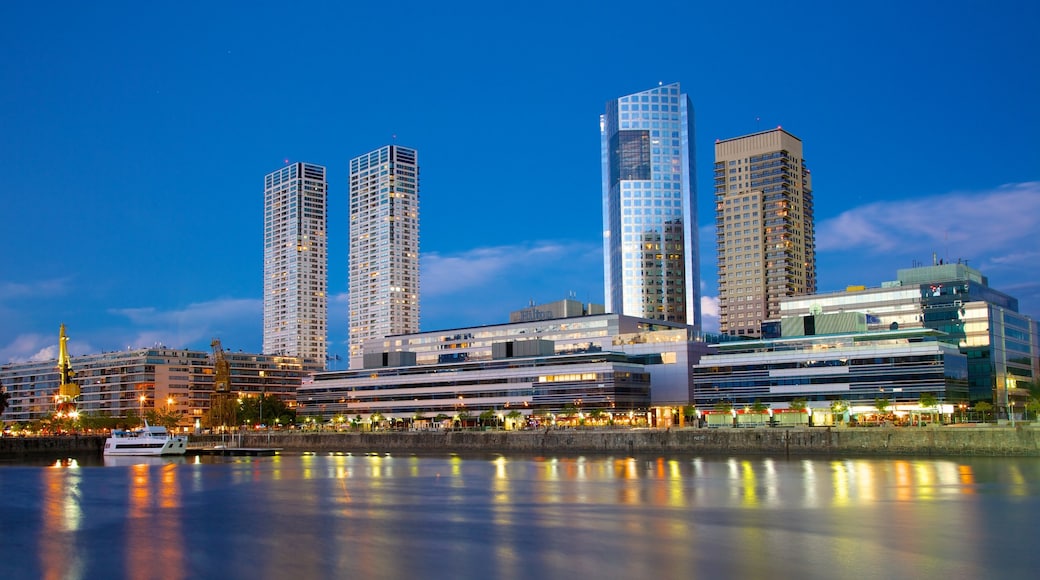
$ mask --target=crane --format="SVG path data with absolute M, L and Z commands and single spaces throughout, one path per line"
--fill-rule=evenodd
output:
M 57 418 L 65 417 L 74 418 L 78 415 L 76 400 L 81 392 L 79 385 L 74 383 L 72 379 L 74 375 L 71 365 L 71 358 L 68 353 L 66 332 L 64 322 L 60 325 L 59 342 L 59 353 L 57 366 L 60 376 L 60 384 L 55 398 Z
M 214 389 L 211 398 L 210 410 L 211 426 L 223 430 L 230 426 L 234 426 L 236 422 L 236 408 L 232 397 L 230 379 L 230 364 L 225 355 L 219 338 L 214 338 L 211 344 L 213 352 L 214 378 Z

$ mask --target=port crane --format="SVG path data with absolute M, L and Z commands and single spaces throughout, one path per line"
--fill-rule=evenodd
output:
M 81 392 L 79 385 L 74 383 L 72 379 L 75 373 L 72 368 L 67 346 L 68 339 L 64 323 L 60 324 L 59 342 L 59 353 L 57 365 L 57 369 L 60 375 L 60 384 L 55 398 L 56 410 L 56 417 L 60 418 L 64 417 L 75 418 L 78 414 L 76 400 Z
M 210 410 L 211 426 L 223 430 L 236 424 L 236 402 L 232 395 L 230 380 L 230 364 L 226 357 L 219 338 L 214 338 L 211 344 L 213 354 L 214 376 L 214 388 L 210 402 Z

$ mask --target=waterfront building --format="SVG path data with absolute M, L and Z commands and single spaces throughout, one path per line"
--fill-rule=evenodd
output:
M 601 314 L 605 313 L 604 305 L 592 304 L 584 304 L 577 300 L 569 298 L 541 305 L 532 304 L 526 308 L 511 312 L 509 319 L 511 323 L 555 319 L 594 314 Z
M 813 198 L 810 172 L 803 156 L 801 140 L 780 128 L 717 142 L 715 146 L 714 186 L 716 213 L 716 242 L 718 261 L 720 316 L 720 332 L 735 336 L 761 336 L 761 321 L 780 318 L 780 300 L 786 296 L 813 294 L 816 290 L 816 269 Z
M 690 402 L 690 367 L 708 348 L 686 324 L 607 313 L 523 321 L 504 324 L 413 333 L 370 340 L 365 345 L 364 368 L 316 374 L 312 383 L 301 386 L 298 394 L 299 414 L 326 422 L 335 416 L 348 417 L 381 415 L 387 418 L 410 419 L 419 412 L 428 418 L 444 412 L 459 396 L 469 400 L 467 409 L 506 411 L 519 409 L 523 415 L 560 413 L 566 404 L 580 402 L 583 412 L 651 414 L 652 422 L 659 425 L 678 420 L 672 413 Z M 645 388 L 627 383 L 630 379 L 641 385 L 645 377 Z M 529 308 L 550 312 L 546 305 Z
M 690 99 L 675 82 L 609 101 L 600 120 L 601 135 L 605 310 L 616 314 L 688 324 L 696 331 L 701 330 L 700 287 L 694 140 L 694 110 Z
M 395 145 L 389 145 L 350 160 L 349 187 L 349 287 L 350 303 L 349 328 L 350 368 L 358 368 L 362 365 L 366 340 L 419 331 L 419 168 L 416 150 Z
M 327 183 L 325 167 L 307 163 L 293 163 L 266 175 L 264 183 L 264 249 L 263 352 L 267 354 L 325 360 L 327 353 L 327 287 L 328 283 L 327 208 Z
M 795 400 L 804 400 L 810 413 L 820 415 L 817 425 L 829 416 L 837 401 L 854 414 L 874 412 L 879 399 L 887 400 L 890 410 L 899 413 L 920 410 L 922 394 L 935 396 L 941 413 L 952 413 L 956 404 L 966 400 L 968 395 L 968 359 L 956 347 L 944 341 L 942 332 L 927 328 L 867 330 L 866 314 L 849 312 L 784 318 L 788 328 L 819 329 L 821 333 L 791 332 L 784 337 L 721 343 L 710 347 L 716 351 L 703 357 L 693 367 L 693 399 L 700 410 L 731 406 L 734 412 L 758 403 L 768 406 L 771 412 L 790 409 Z
M 210 408 L 214 373 L 213 362 L 208 352 L 158 346 L 151 348 L 137 349 L 71 357 L 74 382 L 81 391 L 77 400 L 78 413 L 106 417 L 125 417 L 129 414 L 143 415 L 146 411 L 159 410 L 183 413 L 182 426 L 199 427 L 202 417 Z M 305 377 L 323 368 L 324 360 L 226 351 L 225 356 L 230 365 L 231 390 L 241 397 L 263 395 L 276 397 L 295 407 L 296 391 Z M 10 394 L 9 407 L 2 417 L 5 422 L 25 422 L 47 418 L 55 412 L 55 400 L 61 381 L 56 359 L 42 361 L 11 363 L 0 366 L 0 381 Z
M 866 313 L 869 329 L 908 328 L 931 328 L 945 333 L 941 340 L 955 345 L 968 359 L 969 402 L 988 401 L 1006 413 L 1009 407 L 1016 406 L 1021 411 L 1031 395 L 1028 388 L 1040 375 L 1040 344 L 1037 321 L 1018 312 L 1018 300 L 989 286 L 988 279 L 979 271 L 963 263 L 936 263 L 932 265 L 897 270 L 897 280 L 883 283 L 881 287 L 851 286 L 844 291 L 784 299 L 780 305 L 784 317 L 821 313 L 856 311 Z

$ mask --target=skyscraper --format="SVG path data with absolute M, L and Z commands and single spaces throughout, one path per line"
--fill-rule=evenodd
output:
M 680 92 L 679 84 L 675 82 L 607 102 L 605 115 L 600 116 L 604 236 L 605 305 L 608 312 L 685 323 L 701 329 L 698 233 L 696 208 L 693 107 L 688 95 Z
M 349 289 L 350 295 L 349 336 L 351 369 L 362 366 L 364 341 L 396 334 L 414 333 L 419 331 L 419 170 L 416 150 L 390 144 L 351 160 L 349 181 L 350 203 Z
M 307 163 L 293 163 L 267 175 L 265 179 L 264 258 L 264 321 L 263 354 L 294 356 L 325 362 L 327 353 L 327 184 L 325 167 Z
M 716 142 L 714 174 L 720 305 L 720 331 L 729 335 L 760 336 L 762 320 L 781 318 L 780 297 L 815 294 L 816 282 L 813 200 L 810 174 L 802 154 L 802 141 L 778 127 L 772 130 Z

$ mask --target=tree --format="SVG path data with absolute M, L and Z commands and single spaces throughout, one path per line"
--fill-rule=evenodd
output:
M 789 407 L 791 409 L 800 412 L 804 412 L 807 407 L 807 399 L 803 398 L 795 398 L 790 402 Z
M 0 415 L 4 415 L 3 414 L 9 406 L 10 394 L 0 384 Z
M 385 416 L 378 412 L 371 414 L 370 421 L 372 425 L 373 431 L 379 426 L 386 420 Z
M 1027 412 L 1032 412 L 1034 415 L 1034 419 L 1040 418 L 1040 397 L 1033 397 L 1025 404 L 1025 408 Z
M 692 422 L 696 417 L 696 406 L 692 405 L 686 405 L 681 408 L 681 412 L 686 422 Z
M 145 417 L 150 425 L 161 425 L 169 429 L 175 428 L 183 416 L 183 413 L 173 410 L 162 410 L 152 409 L 145 412 Z
M 292 424 L 296 422 L 295 410 L 290 409 L 279 397 L 262 394 L 256 397 L 248 396 L 238 400 L 237 419 L 239 424 L 249 423 L 251 424 L 274 423 L 276 419 L 282 424 Z
M 887 414 L 887 410 L 891 402 L 886 398 L 875 398 L 875 407 L 877 411 L 878 417 L 878 421 L 880 422 L 882 416 Z
M 984 422 L 987 420 L 987 416 L 993 409 L 993 404 L 987 401 L 981 401 L 976 403 L 974 407 L 977 412 L 981 413 Z
M 463 409 L 458 415 L 458 420 L 460 424 L 460 427 L 465 428 L 469 419 L 472 417 L 469 412 Z
M 717 402 L 714 406 L 715 411 L 727 412 L 731 412 L 733 408 L 733 404 L 727 400 Z
M 513 409 L 515 410 L 510 411 L 506 417 L 512 422 L 516 429 L 518 424 L 522 419 L 523 415 L 519 410 Z
M 750 411 L 757 414 L 761 414 L 766 412 L 769 406 L 756 399 L 750 406 Z
M 938 399 L 933 393 L 922 393 L 919 399 L 919 404 L 923 412 L 926 409 L 929 413 L 930 421 L 935 414 L 934 412 L 938 404 Z
M 495 414 L 494 410 L 485 410 L 480 414 L 478 418 L 481 426 L 484 427 L 489 423 L 495 422 Z

